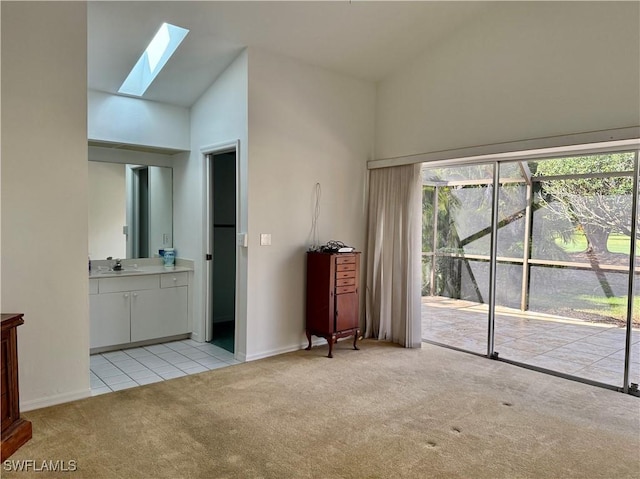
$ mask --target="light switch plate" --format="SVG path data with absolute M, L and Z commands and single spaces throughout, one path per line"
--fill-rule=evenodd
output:
M 246 233 L 239 233 L 241 234 L 237 234 L 237 245 L 243 247 L 248 247 L 248 238 Z
M 261 234 L 260 237 L 260 245 L 265 246 L 271 245 L 271 234 Z

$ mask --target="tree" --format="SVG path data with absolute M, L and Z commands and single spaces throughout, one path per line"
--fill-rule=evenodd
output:
M 587 252 L 593 254 L 607 254 L 607 241 L 610 234 L 617 233 L 627 235 L 631 235 L 631 208 L 633 181 L 632 177 L 619 175 L 611 176 L 570 178 L 571 175 L 598 173 L 633 172 L 634 160 L 634 153 L 615 153 L 609 154 L 564 158 L 529 163 L 530 169 L 541 181 L 537 183 L 542 205 L 554 214 L 570 221 L 573 226 L 583 231 L 588 241 Z M 559 179 L 543 179 L 543 177 L 563 176 Z M 567 231 L 557 233 L 567 238 Z

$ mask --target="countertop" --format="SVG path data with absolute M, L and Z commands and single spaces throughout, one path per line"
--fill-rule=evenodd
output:
M 123 276 L 125 277 L 158 274 L 165 274 L 194 271 L 191 268 L 180 266 L 167 267 L 160 265 L 139 266 L 136 268 L 124 264 L 124 271 L 108 271 L 100 272 L 97 268 L 93 269 L 89 275 L 90 279 L 110 278 Z

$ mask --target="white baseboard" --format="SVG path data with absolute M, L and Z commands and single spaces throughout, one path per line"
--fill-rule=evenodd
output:
M 29 411 L 42 408 L 90 397 L 91 393 L 91 388 L 80 390 L 46 397 L 38 399 L 20 402 L 20 408 L 21 412 Z
M 265 351 L 248 355 L 247 354 L 244 361 L 251 361 L 265 358 L 277 355 L 300 350 L 305 348 L 308 346 L 308 342 L 305 340 L 304 342 L 297 344 L 275 349 Z M 315 346 L 327 344 L 327 341 L 323 338 L 316 338 L 312 340 L 312 346 Z

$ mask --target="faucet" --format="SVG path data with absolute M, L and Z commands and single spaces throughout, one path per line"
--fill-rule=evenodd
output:
M 120 271 L 123 269 L 121 261 L 121 259 L 117 259 L 116 257 L 115 261 L 110 255 L 107 259 L 109 261 L 114 261 L 114 264 L 111 266 L 111 270 L 114 271 Z

